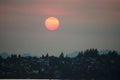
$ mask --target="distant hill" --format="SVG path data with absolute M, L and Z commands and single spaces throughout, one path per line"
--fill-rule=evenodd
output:
M 2 52 L 1 51 L 0 56 L 5 59 L 8 57 L 10 57 L 11 54 L 10 54 L 6 52 Z M 28 53 L 23 53 L 25 54 L 21 54 L 21 56 L 26 57 L 32 56 Z
M 99 50 L 99 54 L 106 54 L 111 50 Z
M 114 51 L 113 50 L 109 50 L 105 49 L 107 50 L 99 50 L 99 54 L 106 54 L 110 51 Z M 120 51 L 117 51 L 118 54 L 120 54 Z
M 25 54 L 21 54 L 21 56 L 26 57 L 32 56 L 28 53 L 23 53 Z
M 11 55 L 6 52 L 2 52 L 1 51 L 0 56 L 5 59 Z
M 75 51 L 70 53 L 69 54 L 68 52 L 67 57 L 71 57 L 72 58 L 77 56 L 80 51 Z M 106 50 L 108 49 L 104 50 L 98 50 L 99 52 L 99 54 L 106 54 L 111 50 Z M 119 55 L 120 53 L 120 51 L 116 51 L 118 52 Z
M 77 56 L 79 52 L 80 51 L 75 51 L 71 53 L 69 53 L 68 52 L 67 57 L 71 57 L 72 58 Z

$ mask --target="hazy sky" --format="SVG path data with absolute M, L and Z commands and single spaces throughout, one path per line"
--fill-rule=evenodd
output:
M 58 55 L 62 52 L 67 53 L 75 51 L 84 50 L 89 48 L 108 49 L 120 50 L 120 0 L 0 0 L 0 52 L 4 52 L 2 51 L 13 53 L 18 53 L 16 54 L 23 53 L 32 53 L 33 55 L 37 55 L 44 54 L 48 53 L 52 55 Z M 56 17 L 59 19 L 60 23 L 59 29 L 55 31 L 50 31 L 46 29 L 44 23 L 46 19 L 46 18 L 51 17 L 51 16 Z

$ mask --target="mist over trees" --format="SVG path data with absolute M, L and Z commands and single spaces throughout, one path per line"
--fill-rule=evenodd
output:
M 31 56 L 23 56 L 15 54 L 11 54 L 9 57 L 5 58 L 4 58 L 0 56 L 0 78 L 17 79 L 37 79 L 35 78 L 44 79 L 76 79 L 93 80 L 119 80 L 120 78 L 120 53 L 119 55 L 117 51 L 108 51 L 108 52 L 104 54 L 100 54 L 98 50 L 96 49 L 88 49 L 84 51 L 80 51 L 76 57 L 71 57 L 65 56 L 63 52 L 58 56 L 60 57 L 53 56 L 49 56 L 49 53 L 45 54 L 47 55 L 42 55 L 41 57 Z

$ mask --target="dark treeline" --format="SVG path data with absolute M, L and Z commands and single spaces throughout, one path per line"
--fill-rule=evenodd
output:
M 0 76 L 1 80 L 3 78 L 13 79 L 13 78 L 17 79 L 22 78 L 27 79 L 25 78 L 31 79 L 35 78 L 44 79 L 44 78 L 51 79 L 74 79 L 91 80 L 120 80 L 120 55 L 115 51 L 109 51 L 109 52 L 104 54 L 100 54 L 97 49 L 88 49 L 83 52 L 79 52 L 79 54 L 75 57 L 71 58 L 71 57 L 64 56 L 64 53 L 61 53 L 59 57 L 54 56 L 50 56 L 47 54 L 42 56 L 38 58 L 39 57 L 34 57 L 30 56 L 24 57 L 20 55 L 13 54 L 9 57 L 5 58 L 2 58 L 0 55 Z

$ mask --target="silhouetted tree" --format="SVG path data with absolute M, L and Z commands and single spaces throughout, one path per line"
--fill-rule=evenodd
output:
M 17 55 L 15 54 L 11 54 L 11 58 L 16 59 L 17 57 Z
M 61 59 L 65 58 L 64 57 L 64 55 L 62 51 L 59 57 Z
M 117 52 L 115 51 L 109 51 L 108 54 L 109 56 L 114 57 L 118 56 Z
M 45 57 L 42 53 L 42 57 L 40 58 L 44 59 Z
M 84 52 L 84 56 L 89 57 L 95 57 L 99 56 L 98 50 L 96 49 L 89 49 Z
M 0 61 L 2 59 L 1 55 L 0 57 Z
M 77 56 L 77 58 L 81 58 L 83 56 L 83 52 L 79 52 Z
M 45 57 L 47 60 L 49 57 L 48 52 Z
M 18 56 L 19 60 L 21 57 L 20 53 Z

